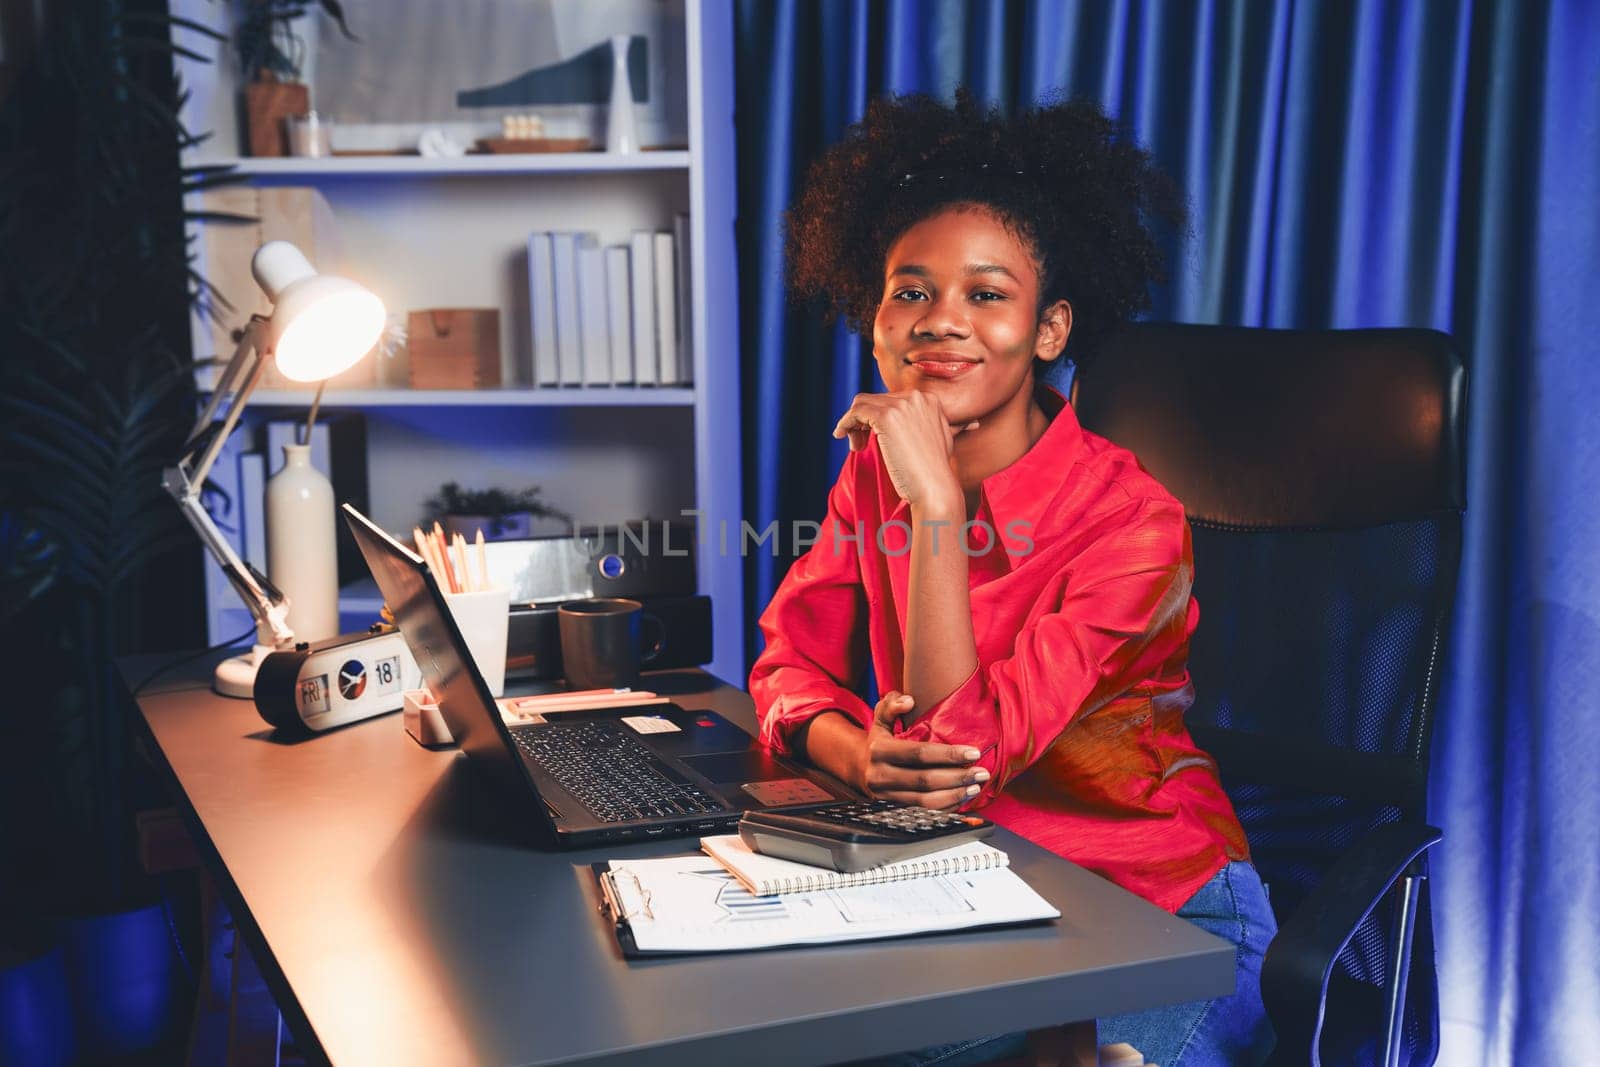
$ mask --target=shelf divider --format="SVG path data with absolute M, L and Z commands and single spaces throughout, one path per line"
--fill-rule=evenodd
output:
M 326 390 L 321 404 L 327 408 L 439 407 L 691 407 L 696 402 L 694 388 L 641 388 L 640 387 L 546 388 L 529 387 L 474 390 L 438 390 L 390 388 Z M 307 407 L 314 396 L 314 391 L 262 389 L 250 397 L 250 407 Z
M 476 154 L 451 158 L 436 158 L 406 155 L 339 156 L 314 158 L 298 157 L 244 157 L 188 161 L 192 165 L 233 166 L 237 174 L 266 179 L 451 177 L 462 176 L 564 174 L 686 170 L 691 166 L 689 151 L 665 150 L 623 155 L 593 152 L 506 154 Z

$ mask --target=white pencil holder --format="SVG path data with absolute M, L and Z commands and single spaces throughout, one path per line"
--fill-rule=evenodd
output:
M 478 592 L 446 593 L 445 597 L 457 625 L 492 695 L 497 698 L 504 695 L 509 623 L 510 590 L 507 586 Z

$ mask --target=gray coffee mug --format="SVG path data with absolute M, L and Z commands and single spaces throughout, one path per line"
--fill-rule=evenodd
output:
M 571 689 L 637 687 L 642 664 L 650 662 L 660 651 L 662 635 L 658 634 L 647 649 L 641 650 L 642 606 L 638 601 L 622 598 L 591 598 L 564 603 L 557 608 L 564 676 Z

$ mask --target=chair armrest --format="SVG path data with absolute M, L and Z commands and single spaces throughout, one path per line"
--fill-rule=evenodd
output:
M 1441 839 L 1441 830 L 1418 822 L 1383 825 L 1359 840 L 1341 856 L 1302 904 L 1284 921 L 1264 957 L 1261 978 L 1263 1001 L 1278 1038 L 1274 1059 L 1286 1063 L 1316 1063 L 1327 988 L 1334 962 L 1357 928 L 1404 871 L 1428 848 Z

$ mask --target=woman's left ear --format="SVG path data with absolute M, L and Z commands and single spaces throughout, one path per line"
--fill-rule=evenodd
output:
M 1073 318 L 1071 305 L 1066 300 L 1058 300 L 1041 311 L 1036 341 L 1035 357 L 1046 362 L 1053 361 L 1062 354 L 1072 328 Z

